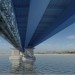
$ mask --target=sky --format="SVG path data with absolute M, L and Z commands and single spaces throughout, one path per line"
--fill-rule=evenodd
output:
M 50 38 L 43 42 L 37 46 L 36 45 L 35 49 L 36 52 L 45 51 L 50 51 L 54 50 L 54 51 L 58 50 L 62 51 L 60 50 L 75 50 L 75 23 L 73 24 L 61 31 Z M 0 52 L 7 52 L 12 51 L 10 50 L 13 46 L 10 44 L 4 39 L 0 36 Z
M 4 53 L 11 52 L 11 50 L 10 49 L 14 47 L 6 40 L 2 37 L 0 35 L 0 53 Z

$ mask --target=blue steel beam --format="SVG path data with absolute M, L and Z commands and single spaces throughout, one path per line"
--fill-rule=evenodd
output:
M 27 30 L 26 34 L 25 47 L 27 47 L 36 29 L 45 11 L 50 1 L 51 0 L 31 0 L 30 7 L 29 15 L 28 20 Z
M 24 50 L 25 46 L 24 48 L 25 44 L 26 32 L 28 18 L 28 14 L 29 10 L 30 0 L 12 0 L 14 9 L 15 17 L 16 15 L 17 24 L 20 36 L 21 43 L 23 51 L 24 51 Z
M 74 23 L 75 23 L 75 0 L 73 0 L 71 4 L 65 12 L 57 19 L 55 23 L 52 24 L 56 26 L 57 25 L 56 29 L 55 27 L 54 30 L 53 29 L 51 33 L 50 29 L 50 27 L 47 32 L 45 32 L 43 36 L 41 36 L 43 37 L 39 39 L 37 40 L 36 40 L 32 46 L 33 47 L 34 47 L 47 39 L 54 35 L 58 32 L 64 29 Z

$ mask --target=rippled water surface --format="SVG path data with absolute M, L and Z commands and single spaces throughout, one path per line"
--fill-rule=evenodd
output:
M 54 55 L 50 54 L 52 55 L 35 55 L 36 57 L 36 61 L 34 65 L 33 69 L 29 70 L 26 69 L 22 66 L 20 66 L 16 69 L 14 68 L 12 68 L 12 66 L 7 55 L 7 57 L 0 57 L 0 75 L 3 74 L 3 75 L 6 74 L 4 75 L 8 74 L 6 75 L 10 74 L 8 75 L 13 74 L 13 75 L 17 74 L 24 75 L 29 74 L 33 74 L 31 75 L 35 74 L 33 75 L 44 74 L 50 74 L 48 75 L 52 74 L 57 75 L 55 74 L 59 75 L 58 74 L 60 75 L 61 74 L 65 75 L 63 74 L 67 75 L 65 74 L 69 75 L 73 75 L 74 74 L 75 75 L 75 55 L 68 55 L 70 54 L 66 55 L 65 54 L 63 55 Z M 13 70 L 13 69 L 14 69 L 14 73 Z

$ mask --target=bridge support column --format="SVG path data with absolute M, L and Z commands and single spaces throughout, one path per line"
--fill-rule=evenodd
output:
M 20 63 L 20 57 L 21 59 L 19 50 L 15 49 L 13 49 L 10 57 L 9 58 L 9 59 L 11 63 L 13 68 L 17 68 L 18 67 Z
M 35 48 L 26 48 L 24 54 L 24 55 L 22 59 L 24 63 L 25 68 L 30 69 L 34 68 L 33 67 L 33 66 L 35 59 L 33 49 Z

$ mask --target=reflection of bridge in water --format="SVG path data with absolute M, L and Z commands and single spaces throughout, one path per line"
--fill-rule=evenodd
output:
M 25 65 L 25 63 L 21 61 L 19 62 L 21 62 L 17 67 L 17 64 L 14 68 L 12 65 L 12 68 L 11 73 L 14 74 L 22 74 L 20 75 L 24 74 L 33 75 L 38 75 L 38 71 L 36 71 L 35 67 L 26 68 Z
M 35 58 L 33 54 L 34 54 L 33 51 L 34 47 L 44 41 L 58 32 L 62 30 L 75 22 L 75 0 L 66 0 L 68 1 L 64 0 L 0 0 L 0 32 L 1 36 L 2 36 L 16 48 L 18 50 L 13 50 L 12 54 L 13 55 L 9 58 L 15 61 L 17 60 L 17 64 L 19 63 L 19 59 L 23 58 L 22 59 L 23 61 L 27 61 L 27 63 L 32 62 L 36 59 Z

